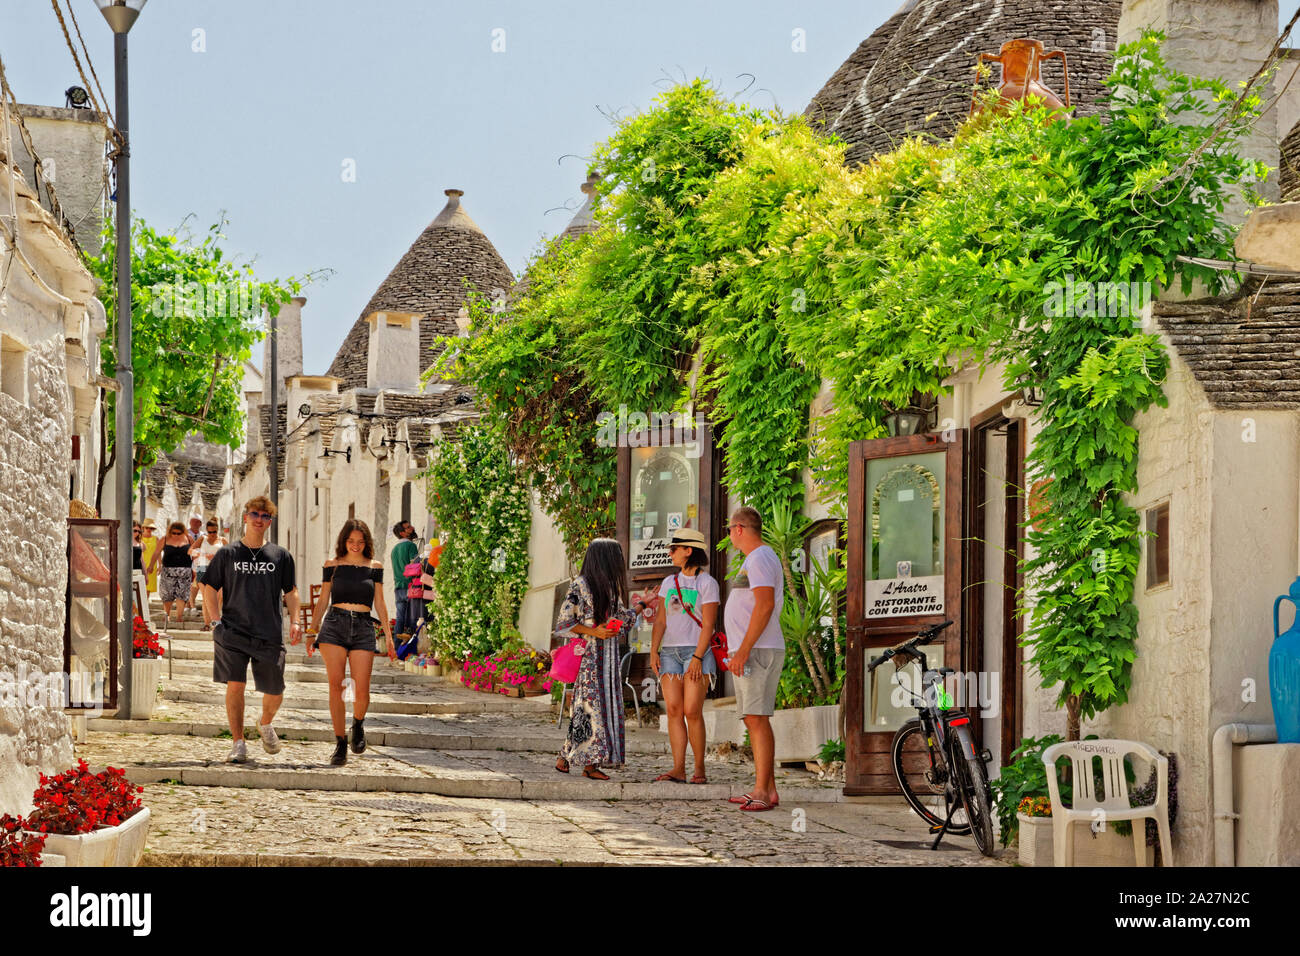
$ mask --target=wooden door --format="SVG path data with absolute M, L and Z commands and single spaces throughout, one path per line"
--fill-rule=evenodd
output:
M 869 676 L 865 666 L 880 650 L 915 635 L 924 626 L 952 619 L 953 623 L 934 644 L 925 647 L 929 666 L 962 667 L 962 568 L 964 431 L 945 432 L 951 441 L 929 434 L 854 442 L 850 447 L 847 546 L 847 600 L 848 634 L 845 689 L 846 759 L 846 794 L 898 793 L 891 766 L 891 746 L 895 729 L 916 713 L 896 686 L 893 665 L 885 664 Z M 911 687 L 920 692 L 919 673 L 913 668 L 903 672 Z

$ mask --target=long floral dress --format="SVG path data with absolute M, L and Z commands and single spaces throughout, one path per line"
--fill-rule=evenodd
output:
M 576 682 L 572 717 L 561 756 L 573 765 L 619 767 L 625 760 L 625 721 L 620 679 L 620 643 L 617 637 L 598 639 L 586 636 L 586 649 L 581 658 Z M 589 586 L 579 575 L 572 584 L 558 615 L 555 630 L 560 636 L 573 636 L 570 629 L 576 625 L 597 626 L 604 622 L 594 622 L 594 606 Z M 625 634 L 636 618 L 636 612 L 625 607 L 619 602 L 611 616 L 622 621 Z

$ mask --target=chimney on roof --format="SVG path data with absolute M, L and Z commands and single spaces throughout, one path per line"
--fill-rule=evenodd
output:
M 417 314 L 390 312 L 375 312 L 366 317 L 369 328 L 366 387 L 372 389 L 396 389 L 410 391 L 420 391 L 420 318 Z
M 305 297 L 298 296 L 282 304 L 276 318 L 278 343 L 277 350 L 278 370 L 276 386 L 278 400 L 283 402 L 287 387 L 287 378 L 303 374 L 302 308 L 307 301 Z M 264 339 L 263 374 L 264 378 L 263 401 L 269 401 L 271 371 L 271 339 L 269 333 L 270 318 L 268 314 L 267 319 L 268 336 Z

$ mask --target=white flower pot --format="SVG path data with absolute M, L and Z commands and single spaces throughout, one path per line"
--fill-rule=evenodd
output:
M 1083 821 L 1072 824 L 1076 829 L 1074 836 L 1074 867 L 1134 867 L 1133 836 L 1120 836 L 1111 824 L 1094 835 Z M 1019 829 L 1019 861 L 1022 866 L 1054 866 L 1052 818 L 1048 817 L 1029 817 L 1018 813 Z M 1146 846 L 1147 866 L 1153 865 L 1154 847 Z M 1134 821 L 1133 825 L 1139 828 L 1145 825 L 1143 821 Z
M 838 739 L 840 735 L 840 705 L 825 705 L 812 707 L 778 710 L 770 717 L 775 743 L 775 762 L 802 762 L 817 759 L 823 745 L 829 740 Z
M 119 826 L 102 828 L 87 834 L 71 835 L 47 835 L 42 857 L 53 856 L 61 857 L 67 867 L 124 867 L 137 866 L 143 854 L 151 816 L 149 808 L 145 807 Z
M 151 719 L 156 704 L 157 690 L 162 671 L 162 658 L 137 658 L 132 660 L 132 683 L 130 707 L 132 719 Z

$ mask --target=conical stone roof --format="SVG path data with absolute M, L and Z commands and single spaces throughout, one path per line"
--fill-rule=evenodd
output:
M 421 370 L 428 369 L 435 357 L 432 347 L 436 336 L 457 334 L 456 317 L 465 299 L 465 278 L 469 279 L 477 290 L 490 295 L 496 290 L 509 291 L 513 282 L 512 274 L 497 250 L 461 205 L 462 190 L 447 189 L 448 204 L 414 242 L 378 288 L 352 328 L 326 374 L 342 379 L 339 389 L 366 387 L 369 329 L 366 318 L 377 311 L 420 314 Z
M 909 134 L 926 134 L 944 139 L 952 135 L 968 114 L 979 52 L 997 53 L 1005 41 L 1027 37 L 1041 41 L 1047 50 L 1064 50 L 1068 63 L 1071 100 L 1077 116 L 1093 114 L 1115 50 L 1122 0 L 908 0 L 889 20 L 864 40 L 813 99 L 803 114 L 814 124 L 848 142 L 847 162 L 868 162 L 874 155 L 892 150 Z M 1042 82 L 1064 99 L 1059 59 L 1043 67 Z M 1000 82 L 1000 67 L 991 63 L 993 84 Z

